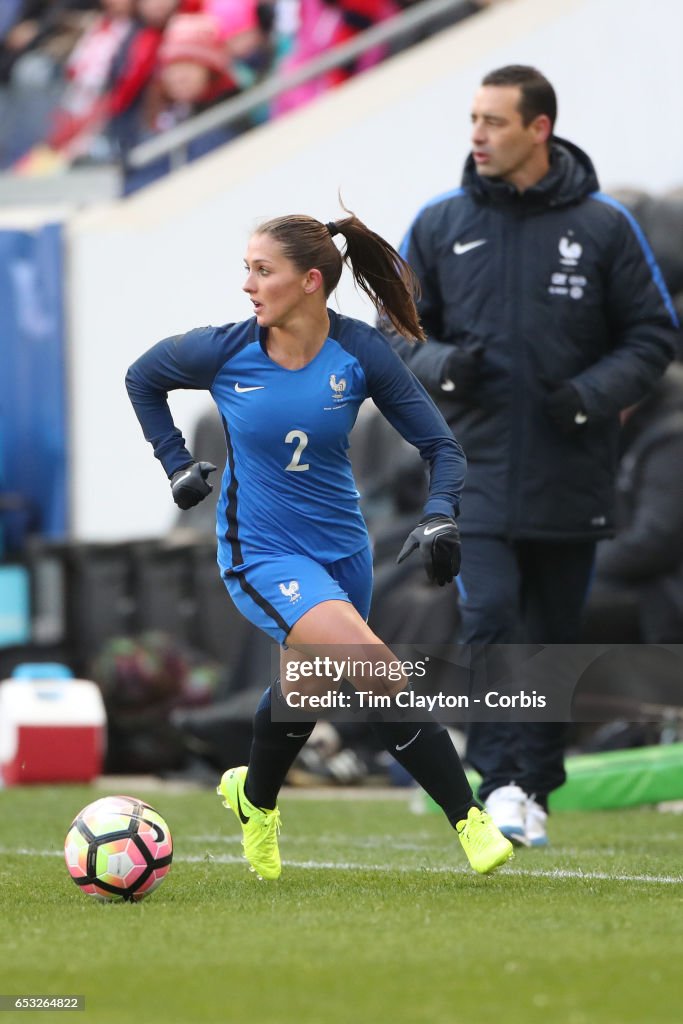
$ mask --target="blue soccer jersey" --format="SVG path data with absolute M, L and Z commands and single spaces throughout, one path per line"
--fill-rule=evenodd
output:
M 203 328 L 158 343 L 132 365 L 125 381 L 146 438 L 169 476 L 193 460 L 174 422 L 167 401 L 167 392 L 177 388 L 208 389 L 218 408 L 226 436 L 227 458 L 217 509 L 218 560 L 222 570 L 239 570 L 268 553 L 304 554 L 326 565 L 363 549 L 368 539 L 348 454 L 349 436 L 362 402 L 371 397 L 387 419 L 430 465 L 430 490 L 424 513 L 457 514 L 465 469 L 464 453 L 426 392 L 378 331 L 364 323 L 329 311 L 330 335 L 310 363 L 297 370 L 286 369 L 269 358 L 266 349 L 267 330 L 259 328 L 255 318 L 236 324 Z

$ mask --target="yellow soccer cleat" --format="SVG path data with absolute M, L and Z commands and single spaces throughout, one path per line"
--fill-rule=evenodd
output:
M 467 818 L 456 823 L 456 828 L 461 844 L 473 869 L 479 873 L 485 874 L 495 870 L 514 856 L 512 844 L 500 831 L 487 812 L 471 806 Z
M 277 807 L 271 810 L 258 808 L 249 801 L 244 792 L 244 785 L 247 774 L 247 766 L 242 766 L 229 769 L 223 775 L 217 790 L 218 795 L 223 797 L 224 806 L 233 810 L 241 824 L 243 835 L 242 844 L 246 860 L 261 879 L 272 880 L 279 878 L 281 871 L 281 862 L 278 844 L 278 836 L 280 829 L 280 814 Z

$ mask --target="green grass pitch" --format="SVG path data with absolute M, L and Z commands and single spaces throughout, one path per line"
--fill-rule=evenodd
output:
M 403 799 L 310 800 L 285 793 L 281 802 L 283 875 L 278 883 L 259 882 L 241 862 L 237 822 L 212 793 L 135 792 L 165 815 L 175 839 L 175 863 L 161 888 L 140 904 L 100 904 L 79 892 L 67 874 L 61 852 L 66 828 L 82 806 L 106 791 L 67 787 L 10 789 L 0 793 L 0 994 L 85 995 L 86 1012 L 58 1014 L 85 1024 L 126 1021 L 147 1024 L 489 1024 L 679 1024 L 682 1018 L 680 953 L 683 942 L 683 817 L 647 809 L 606 813 L 564 813 L 553 816 L 551 849 L 518 852 L 511 866 L 488 878 L 470 873 L 454 833 L 440 815 L 413 815 Z M 36 1019 L 36 1012 L 0 1012 L 0 1024 Z

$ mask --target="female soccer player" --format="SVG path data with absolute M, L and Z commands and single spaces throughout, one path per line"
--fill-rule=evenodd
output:
M 326 306 L 347 262 L 359 286 L 404 336 L 416 341 L 424 340 L 413 297 L 414 277 L 395 249 L 352 214 L 328 225 L 306 216 L 287 216 L 261 223 L 248 243 L 244 286 L 255 314 L 244 322 L 202 328 L 159 342 L 131 365 L 125 382 L 145 435 L 169 477 L 174 501 L 183 509 L 194 506 L 213 490 L 208 478 L 215 466 L 194 460 L 172 418 L 166 394 L 176 388 L 208 389 L 217 405 L 225 430 L 227 457 L 217 509 L 218 563 L 229 594 L 243 615 L 291 652 L 324 652 L 332 646 L 372 653 L 375 663 L 396 664 L 396 659 L 367 625 L 372 585 L 371 552 L 347 453 L 348 437 L 362 402 L 371 397 L 387 419 L 430 465 L 430 488 L 422 520 L 406 541 L 398 560 L 419 548 L 430 580 L 442 585 L 452 581 L 460 566 L 460 542 L 456 521 L 465 466 L 463 453 L 431 399 L 380 334 L 365 323 L 336 314 Z M 242 825 L 245 858 L 262 879 L 280 876 L 278 793 L 288 771 L 316 723 L 286 720 L 288 688 L 278 681 L 266 691 L 255 713 L 249 765 L 226 770 L 217 789 Z M 458 835 L 472 868 L 484 874 L 512 857 L 512 847 L 477 803 L 446 729 L 437 722 L 380 721 L 375 724 L 387 749 L 443 809 Z M 386 688 L 393 695 L 407 685 L 404 678 Z M 346 240 L 343 254 L 332 240 L 338 233 Z

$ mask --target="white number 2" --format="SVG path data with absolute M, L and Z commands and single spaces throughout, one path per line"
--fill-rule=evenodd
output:
M 289 444 L 297 442 L 297 446 L 289 464 L 285 467 L 286 471 L 299 472 L 305 471 L 310 469 L 310 465 L 306 463 L 301 464 L 300 460 L 303 452 L 308 443 L 308 437 L 305 432 L 298 430 L 293 430 L 288 432 L 285 438 L 285 443 Z

